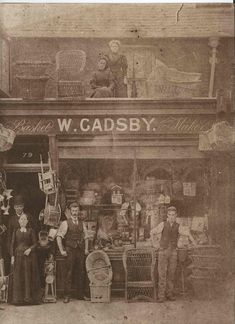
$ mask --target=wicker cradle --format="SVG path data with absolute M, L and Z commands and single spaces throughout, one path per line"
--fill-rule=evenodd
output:
M 90 282 L 91 302 L 110 302 L 111 288 L 111 283 L 113 274 L 111 264 L 108 255 L 104 251 L 100 250 L 96 250 L 89 254 L 86 260 L 86 268 L 88 276 Z

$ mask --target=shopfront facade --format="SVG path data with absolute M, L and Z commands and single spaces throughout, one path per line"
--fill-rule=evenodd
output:
M 59 179 L 60 203 L 64 215 L 70 201 L 78 201 L 86 212 L 88 221 L 100 224 L 102 216 L 109 216 L 112 221 L 109 225 L 112 230 L 117 230 L 120 211 L 126 198 L 136 200 L 140 207 L 137 225 L 137 241 L 144 244 L 150 241 L 150 230 L 161 221 L 166 219 L 166 208 L 171 205 L 176 206 L 179 218 L 190 221 L 195 217 L 206 219 L 210 243 L 221 245 L 226 256 L 231 260 L 234 223 L 234 141 L 224 148 L 202 147 L 200 141 L 201 135 L 213 128 L 222 116 L 227 122 L 226 127 L 234 127 L 234 73 L 231 69 L 233 57 L 233 31 L 228 21 L 232 21 L 233 13 L 230 7 L 201 9 L 193 4 L 184 7 L 187 13 L 178 24 L 175 20 L 175 6 L 167 13 L 170 24 L 162 29 L 163 22 L 150 15 L 152 7 L 147 5 L 143 12 L 144 18 L 142 28 L 117 29 L 108 21 L 110 30 L 102 22 L 98 33 L 82 25 L 81 12 L 88 14 L 85 7 L 71 14 L 71 21 L 79 21 L 81 28 L 75 28 L 71 33 L 70 24 L 65 21 L 60 34 L 51 31 L 50 27 L 61 23 L 52 17 L 42 22 L 37 32 L 30 24 L 13 31 L 5 20 L 6 33 L 0 39 L 3 45 L 1 70 L 2 74 L 0 86 L 0 124 L 16 133 L 16 137 L 12 149 L 0 153 L 0 167 L 7 172 L 7 187 L 24 196 L 27 210 L 36 218 L 45 206 L 45 196 L 39 187 L 38 174 L 41 170 L 41 160 L 46 171 L 49 167 L 48 152 Z M 106 98 L 92 99 L 90 81 L 92 75 L 96 68 L 98 58 L 109 51 L 108 45 L 112 38 L 122 39 L 122 52 L 127 60 L 127 94 L 125 98 Z M 117 243 L 116 249 L 108 249 L 114 272 L 113 289 L 124 291 L 124 274 L 121 245 L 132 244 L 132 237 Z M 57 255 L 58 282 L 62 282 L 63 257 Z M 201 28 L 186 28 L 189 23 L 185 16 L 189 17 L 192 11 L 192 20 Z M 89 191 L 94 193 L 93 202 L 86 203 L 84 194 Z M 215 24 L 217 12 L 221 13 L 221 31 Z M 135 22 L 138 17 L 137 6 L 130 19 Z M 211 27 L 201 25 L 202 20 Z M 157 219 L 151 219 L 154 212 Z M 32 38 L 32 29 L 36 36 Z M 58 291 L 62 289 L 58 284 Z
M 77 180 L 77 190 L 79 196 L 86 188 L 87 184 L 99 181 L 104 182 L 106 178 L 112 178 L 113 183 L 132 189 L 133 160 L 137 160 L 138 178 L 140 182 L 152 177 L 171 182 L 169 194 L 172 200 L 179 204 L 184 217 L 199 216 L 210 213 L 210 227 L 216 226 L 219 231 L 226 221 L 212 212 L 219 209 L 214 205 L 218 202 L 216 180 L 214 174 L 216 168 L 221 168 L 220 156 L 199 151 L 199 133 L 208 130 L 216 120 L 216 99 L 152 100 L 97 100 L 87 100 L 83 102 L 49 101 L 25 102 L 18 99 L 1 101 L 1 115 L 3 125 L 15 131 L 17 136 L 13 148 L 7 153 L 3 154 L 2 165 L 8 172 L 27 172 L 36 173 L 40 171 L 40 153 L 47 167 L 47 149 L 50 153 L 53 167 L 57 171 L 65 189 L 69 185 L 69 180 Z M 188 197 L 183 195 L 183 183 L 198 181 L 195 197 Z M 232 158 L 229 152 L 228 157 L 223 163 L 222 171 L 226 173 L 226 166 Z M 224 211 L 228 208 L 227 222 L 231 222 L 229 208 L 232 207 L 228 204 Z M 24 145 L 24 150 L 18 149 L 28 138 L 28 146 Z M 179 192 L 174 195 L 172 188 L 177 187 L 178 181 Z M 222 176 L 224 183 L 229 175 Z M 184 206 L 188 205 L 189 210 Z M 41 144 L 39 148 L 37 142 Z

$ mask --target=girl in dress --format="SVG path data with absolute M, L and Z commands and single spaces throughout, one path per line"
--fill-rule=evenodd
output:
M 12 295 L 12 303 L 17 305 L 22 304 L 39 304 L 39 299 L 40 285 L 38 267 L 35 250 L 37 243 L 35 233 L 32 228 L 27 227 L 28 221 L 27 215 L 23 213 L 19 219 L 19 223 L 20 227 L 14 231 L 12 239 L 11 248 L 11 262 L 13 266 L 13 272 Z

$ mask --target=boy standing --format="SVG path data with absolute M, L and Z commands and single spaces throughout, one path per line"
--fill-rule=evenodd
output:
M 159 277 L 158 292 L 158 301 L 164 303 L 165 297 L 169 300 L 175 300 L 173 293 L 174 283 L 174 279 L 177 263 L 177 244 L 179 232 L 179 225 L 180 224 L 176 223 L 177 212 L 176 207 L 172 206 L 167 209 L 167 220 L 164 222 L 162 222 L 153 230 L 151 232 L 161 233 L 160 235 L 158 259 L 158 273 Z

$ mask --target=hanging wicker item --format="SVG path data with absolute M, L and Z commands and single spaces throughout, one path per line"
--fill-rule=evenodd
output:
M 13 196 L 11 194 L 13 190 L 11 189 L 7 189 L 6 186 L 6 172 L 3 170 L 1 170 L 0 173 L 0 209 L 3 210 L 3 215 L 9 215 L 10 204 L 10 200 Z
M 58 202 L 58 194 L 59 190 L 58 185 L 58 181 L 55 170 L 52 170 L 50 154 L 48 152 L 49 170 L 45 172 L 44 173 L 42 158 L 41 154 L 40 156 L 41 168 L 41 173 L 38 173 L 40 190 L 41 189 L 46 195 L 45 208 L 43 213 L 44 217 L 44 224 L 50 226 L 54 227 L 58 227 L 59 225 L 60 220 L 61 216 L 61 208 Z M 49 203 L 49 196 L 54 199 L 54 204 Z
M 44 224 L 50 226 L 54 227 L 58 227 L 59 225 L 60 220 L 61 216 L 61 210 L 60 205 L 59 205 L 56 200 L 55 205 L 52 205 L 48 202 L 47 201 L 45 206 L 44 213 Z
M 3 152 L 9 150 L 12 146 L 14 142 L 15 137 L 16 135 L 14 131 L 10 129 L 5 128 L 1 123 L 0 125 L 0 152 Z
M 56 172 L 53 170 L 52 170 L 50 154 L 48 153 L 49 170 L 45 172 L 44 171 L 43 166 L 42 157 L 40 154 L 41 169 L 41 173 L 38 173 L 39 180 L 39 184 L 41 191 L 42 191 L 47 195 L 51 194 L 56 192 L 57 187 L 57 183 Z

